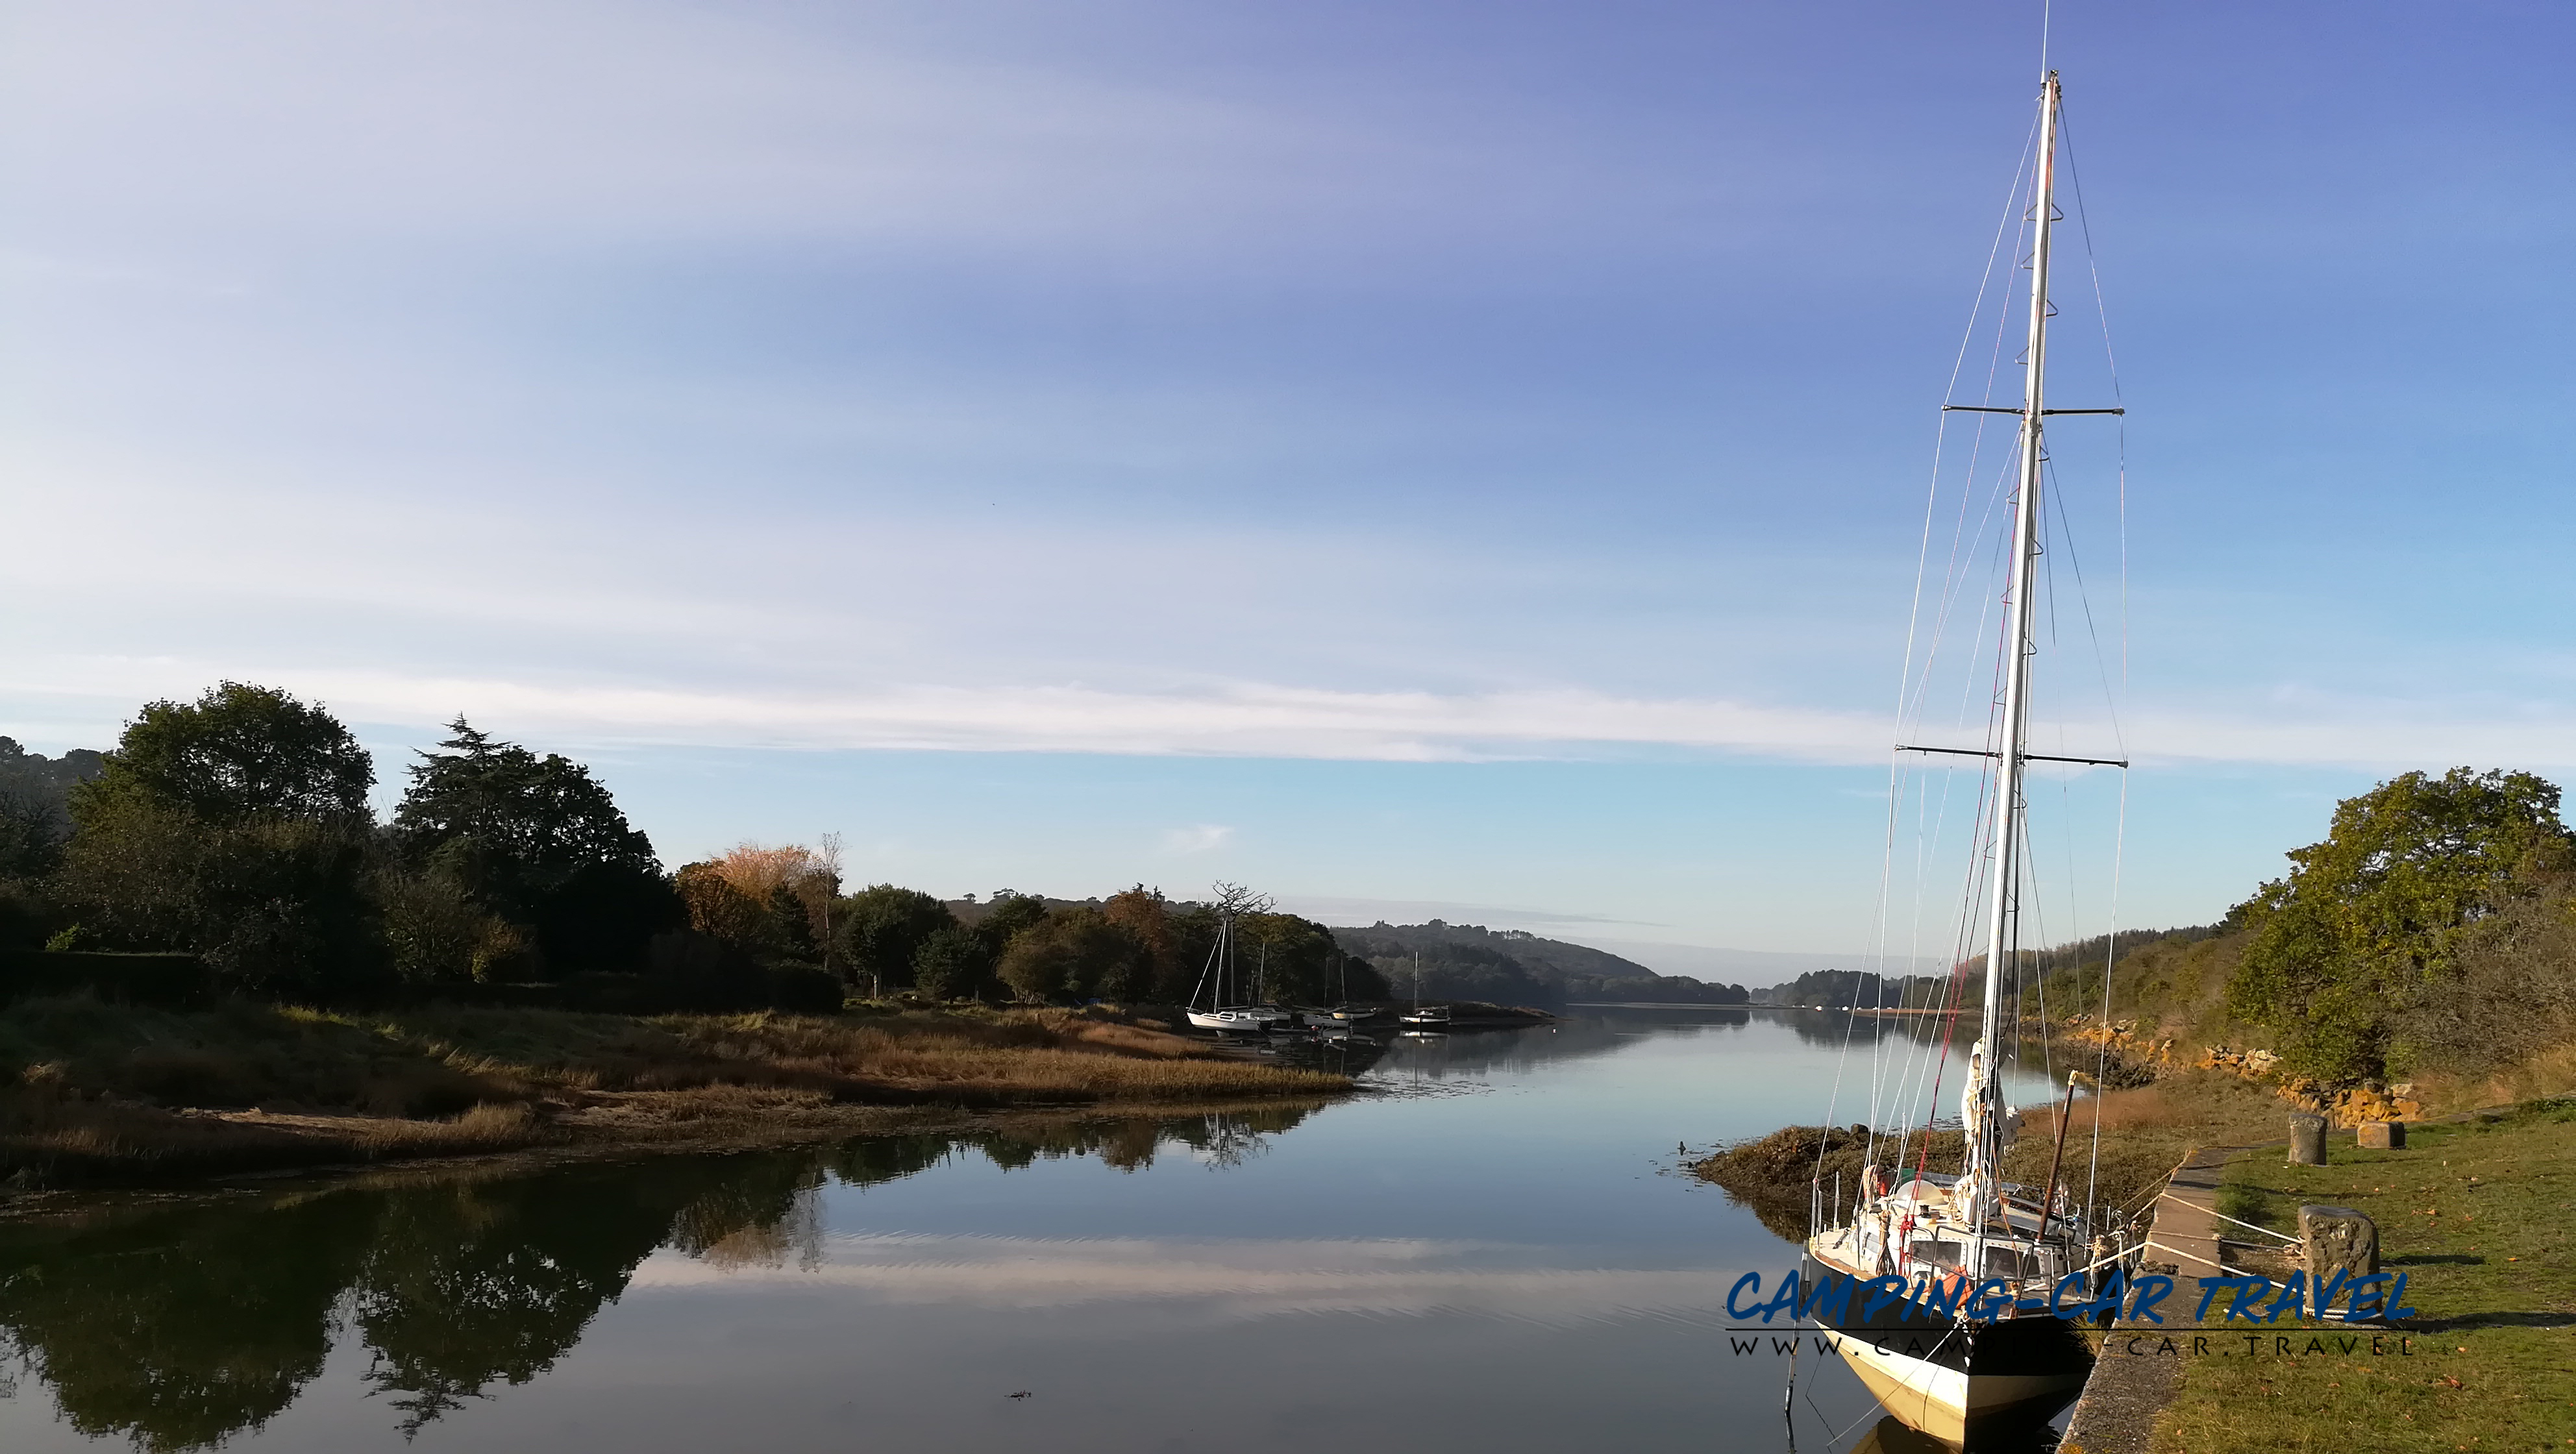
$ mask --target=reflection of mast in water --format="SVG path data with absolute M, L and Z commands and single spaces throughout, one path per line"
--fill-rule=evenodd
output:
M 1250 1158 L 1266 1153 L 1269 1148 L 1267 1139 L 1239 1117 L 1218 1113 L 1208 1113 L 1202 1117 L 1204 1139 L 1195 1148 L 1199 1159 L 1210 1169 L 1229 1169 L 1240 1166 Z

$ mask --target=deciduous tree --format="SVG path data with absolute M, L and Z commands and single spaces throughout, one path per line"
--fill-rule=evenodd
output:
M 1151 962 L 1142 944 L 1088 905 L 1054 910 L 1039 923 L 1013 936 L 996 970 L 1003 983 L 1024 1001 L 1043 1002 L 1060 997 L 1125 999 L 1146 985 Z
M 196 951 L 230 987 L 267 994 L 323 995 L 368 982 L 384 969 L 383 938 L 366 882 L 376 857 L 365 795 L 374 778 L 367 754 L 329 713 L 273 689 L 226 682 L 192 703 L 148 703 L 104 759 L 100 776 L 71 790 L 74 831 L 52 883 L 66 913 L 79 922 L 85 940 L 109 948 Z
M 878 883 L 842 901 L 838 920 L 840 954 L 853 972 L 874 977 L 879 984 L 892 988 L 910 984 L 918 952 L 931 937 L 958 924 L 944 902 L 929 893 Z
M 933 1001 L 977 996 L 989 976 L 991 957 L 985 943 L 972 931 L 954 921 L 928 935 L 916 949 L 909 968 L 913 990 Z
M 81 804 L 130 797 L 184 810 L 204 823 L 222 825 L 261 817 L 361 823 L 371 820 L 366 797 L 375 780 L 371 758 L 341 723 L 319 705 L 308 705 L 280 690 L 226 681 L 189 704 L 163 699 L 145 705 L 104 759 L 100 776 L 71 790 L 76 819 Z
M 2571 836 L 2558 817 L 2559 789 L 2533 774 L 2458 768 L 2438 778 L 2412 772 L 2338 805 L 2327 840 L 2290 853 L 2295 868 L 2234 911 L 2230 919 L 2255 930 L 2227 993 L 2231 1012 L 2275 1030 L 2288 1068 L 2322 1080 L 2347 1081 L 2379 1076 L 2406 1054 L 2395 1033 L 2406 1011 L 2450 981 L 2464 930 L 2569 867 Z

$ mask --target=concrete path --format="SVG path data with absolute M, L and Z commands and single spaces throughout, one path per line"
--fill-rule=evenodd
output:
M 2177 1357 L 2127 1356 L 2114 1341 L 2097 1361 L 2060 1445 L 2060 1454 L 2147 1454 L 2154 1417 L 2180 1387 L 2181 1360 Z M 2166 1190 L 2156 1201 L 2141 1270 L 2163 1272 L 2175 1277 L 2179 1289 L 2192 1288 L 2197 1277 L 2221 1275 L 2220 1222 L 2214 1207 L 2225 1166 L 2258 1147 L 2208 1147 L 2192 1154 L 2176 1169 Z

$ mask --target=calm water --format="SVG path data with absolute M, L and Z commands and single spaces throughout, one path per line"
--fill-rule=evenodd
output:
M 809 1151 L 586 1164 L 506 1177 L 427 1174 L 88 1210 L 0 1231 L 0 1451 L 141 1449 L 561 1451 L 1085 1451 L 1725 1449 L 1784 1448 L 1785 1358 L 1731 1354 L 1722 1302 L 1737 1275 L 1782 1268 L 1794 1249 L 1718 1191 L 1670 1173 L 1676 1150 L 1820 1119 L 1837 1069 L 1831 1031 L 1769 1012 L 1580 1010 L 1558 1027 L 1392 1043 L 1364 1077 L 1387 1093 L 1300 1114 L 1081 1124 L 1018 1136 L 875 1138 Z M 1809 1351 L 1798 1359 L 1796 1448 L 1845 1449 L 1870 1436 L 1875 1408 L 1848 1372 Z M 2016 1103 L 2047 1098 L 2037 1067 L 2012 1087 Z

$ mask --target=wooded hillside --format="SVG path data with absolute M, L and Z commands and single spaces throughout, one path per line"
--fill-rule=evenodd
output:
M 1666 976 L 1607 951 L 1514 930 L 1496 930 L 1435 920 L 1418 925 L 1393 926 L 1382 921 L 1367 928 L 1336 928 L 1332 932 L 1344 950 L 1374 966 L 1400 997 L 1414 993 L 1417 956 L 1423 997 L 1543 1006 L 1589 1001 L 1611 1001 L 1692 1004 L 1745 1004 L 1751 997 L 1741 986 L 1709 983 L 1687 976 Z

